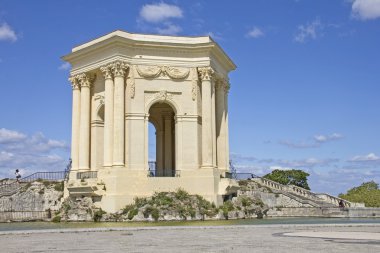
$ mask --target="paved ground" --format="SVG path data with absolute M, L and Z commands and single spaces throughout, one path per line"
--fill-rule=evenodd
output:
M 0 252 L 126 252 L 268 252 L 272 253 L 283 252 L 321 252 L 325 253 L 332 252 L 341 252 L 380 253 L 380 225 L 365 224 L 361 225 L 324 225 L 320 226 L 310 225 L 232 226 L 216 227 L 162 227 L 140 228 L 116 228 L 112 231 L 105 229 L 85 229 L 53 230 L 5 232 L 0 232 Z

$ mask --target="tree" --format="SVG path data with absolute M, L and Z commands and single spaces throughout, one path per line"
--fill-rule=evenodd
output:
M 276 170 L 278 169 L 274 170 L 270 173 L 264 176 L 264 178 L 277 182 L 284 185 L 289 185 L 289 184 L 301 187 L 305 189 L 310 190 L 310 186 L 309 188 L 307 181 L 307 178 L 310 174 L 301 170 Z
M 348 190 L 346 194 L 339 194 L 339 197 L 347 200 L 353 202 L 365 203 L 366 208 L 367 207 L 380 207 L 380 191 L 379 186 L 376 182 L 372 181 L 368 182 L 366 182 L 357 187 L 351 188 L 353 189 Z

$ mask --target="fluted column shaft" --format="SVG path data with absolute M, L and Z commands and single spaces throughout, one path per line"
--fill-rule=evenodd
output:
M 115 62 L 112 67 L 114 78 L 114 114 L 113 118 L 114 122 L 113 137 L 113 166 L 119 167 L 123 167 L 125 164 L 124 156 L 125 154 L 125 96 L 125 75 L 126 67 L 123 62 Z
M 90 93 L 91 81 L 89 77 L 85 74 L 81 74 L 79 77 L 81 87 L 80 98 L 80 122 L 79 145 L 79 170 L 89 170 L 90 166 Z
M 210 67 L 198 68 L 200 77 L 202 84 L 201 83 L 202 89 L 202 168 L 213 168 L 213 149 L 212 144 L 213 146 L 212 127 L 212 86 L 211 79 L 213 74 L 213 70 Z
M 212 97 L 212 101 L 211 99 L 212 105 L 212 120 L 211 118 L 212 126 L 212 139 L 213 157 L 213 167 L 217 167 L 217 149 L 216 130 L 216 99 L 215 82 L 213 79 L 211 83 Z
M 216 87 L 216 119 L 217 153 L 217 164 L 219 169 L 227 170 L 228 166 L 227 157 L 227 146 L 226 148 L 227 142 L 226 125 L 225 112 L 226 108 L 225 107 L 225 90 L 224 85 L 225 87 L 224 81 L 218 80 Z
M 226 155 L 225 159 L 226 161 L 227 171 L 229 171 L 229 163 L 230 159 L 229 152 L 229 127 L 228 114 L 229 116 L 228 109 L 228 94 L 230 86 L 228 82 L 225 87 L 224 106 L 225 104 L 225 117 L 224 121 L 226 137 L 225 140 L 225 145 Z
M 72 77 L 69 79 L 72 83 L 73 94 L 72 101 L 72 133 L 71 148 L 72 170 L 78 170 L 79 166 L 79 149 L 80 117 L 80 102 L 81 96 L 79 80 L 74 77 Z
M 114 121 L 113 123 L 114 113 L 114 83 L 113 78 L 112 71 L 110 66 L 105 66 L 100 68 L 105 78 L 105 104 L 104 127 L 104 161 L 103 165 L 106 167 L 111 167 L 113 163 L 113 127 Z

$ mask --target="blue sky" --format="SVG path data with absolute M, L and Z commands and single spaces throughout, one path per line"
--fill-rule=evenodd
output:
M 276 168 L 293 168 L 307 170 L 311 175 L 309 179 L 313 191 L 337 194 L 368 180 L 380 181 L 380 0 L 269 0 L 235 1 L 224 0 L 206 1 L 106 1 L 37 1 L 0 0 L 0 84 L 1 88 L 0 147 L 0 177 L 13 176 L 14 168 L 19 168 L 25 174 L 39 171 L 63 169 L 69 157 L 71 128 L 71 88 L 68 82 L 69 66 L 63 63 L 60 57 L 70 52 L 72 47 L 118 29 L 131 32 L 176 35 L 211 35 L 222 47 L 239 67 L 230 75 L 231 87 L 229 98 L 231 157 L 239 171 L 248 171 L 262 175 Z

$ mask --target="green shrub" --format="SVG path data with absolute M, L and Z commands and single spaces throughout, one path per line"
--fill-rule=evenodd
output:
M 257 205 L 261 207 L 264 207 L 264 204 L 262 200 L 260 199 L 256 198 L 253 200 L 253 204 Z
M 175 198 L 181 201 L 183 201 L 189 199 L 189 195 L 190 197 L 189 193 L 184 190 L 180 188 L 175 192 Z
M 233 203 L 229 200 L 225 202 L 224 202 L 222 206 L 220 207 L 221 211 L 222 209 L 223 215 L 225 218 L 226 219 L 228 219 L 228 212 L 233 211 L 235 209 Z
M 135 197 L 134 200 L 136 207 L 139 208 L 145 206 L 147 203 L 148 205 L 148 200 L 147 198 L 143 198 Z
M 107 213 L 101 209 L 100 209 L 96 211 L 95 211 L 93 215 L 93 218 L 94 222 L 99 222 L 101 219 L 103 215 L 103 214 Z
M 150 206 L 147 206 L 143 212 L 144 218 L 148 218 L 149 216 L 152 212 L 154 208 Z
M 239 180 L 238 182 L 239 186 L 247 186 L 248 184 L 248 180 Z
M 64 182 L 62 181 L 63 182 L 59 182 L 54 185 L 54 190 L 56 191 L 60 191 L 61 193 L 64 189 Z
M 191 218 L 195 218 L 196 214 L 196 210 L 194 208 L 190 207 L 188 210 L 189 214 L 190 214 Z
M 51 221 L 55 223 L 57 223 L 61 222 L 61 218 L 58 214 L 57 216 L 53 217 Z
M 152 218 L 156 221 L 158 221 L 160 214 L 159 215 L 159 210 L 157 208 L 153 208 L 153 210 L 151 212 Z
M 173 199 L 170 195 L 169 197 L 169 193 L 165 192 L 161 192 L 157 193 L 157 192 L 153 195 L 152 200 L 152 204 L 156 204 L 158 206 L 171 206 L 174 200 Z
M 133 204 L 129 204 L 131 205 L 126 205 L 122 210 L 122 214 L 128 214 L 129 211 L 135 208 L 135 205 Z
M 66 214 L 70 209 L 71 211 L 71 207 L 69 203 L 68 202 L 64 202 L 62 205 L 62 209 Z
M 51 185 L 51 182 L 47 181 L 45 181 L 43 180 L 42 182 L 45 187 L 49 187 L 47 186 Z
M 130 220 L 134 219 L 132 218 L 138 214 L 138 209 L 135 208 L 135 209 L 130 210 L 128 214 L 128 219 Z
M 243 207 L 245 207 L 249 206 L 253 203 L 252 199 L 246 196 L 242 196 L 240 200 Z

